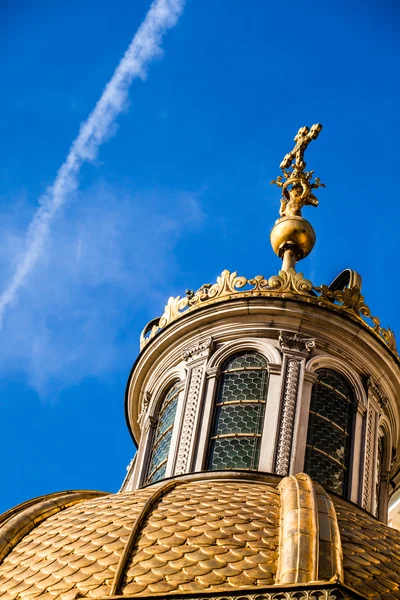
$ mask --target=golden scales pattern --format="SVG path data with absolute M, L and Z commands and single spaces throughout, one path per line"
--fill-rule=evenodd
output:
M 0 599 L 5 600 L 39 598 L 43 600 L 74 600 L 79 597 L 105 598 L 115 593 L 127 597 L 200 592 L 227 592 L 274 585 L 279 552 L 280 508 L 281 498 L 277 484 L 263 482 L 217 481 L 183 481 L 176 488 L 159 484 L 131 493 L 125 493 L 84 500 L 51 516 L 35 527 L 8 554 L 0 566 Z M 400 532 L 385 527 L 361 509 L 337 498 L 334 502 L 343 551 L 344 583 L 366 598 L 400 599 Z M 157 490 L 164 492 L 157 497 Z

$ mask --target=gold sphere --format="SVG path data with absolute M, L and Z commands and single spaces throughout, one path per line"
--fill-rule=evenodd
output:
M 283 257 L 283 253 L 286 248 L 292 248 L 298 255 L 298 260 L 307 256 L 314 247 L 316 239 L 316 235 L 310 223 L 301 216 L 291 216 L 282 218 L 277 220 L 271 232 L 270 237 L 271 244 L 274 251 L 279 257 Z

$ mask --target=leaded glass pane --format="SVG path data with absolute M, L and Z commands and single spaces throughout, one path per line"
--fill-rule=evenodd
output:
M 224 374 L 223 379 L 224 383 L 221 396 L 221 402 L 245 400 L 257 400 L 262 399 L 265 385 L 266 371 L 261 371 L 248 370 L 244 371 L 237 371 Z
M 214 427 L 214 435 L 220 434 L 221 435 L 227 434 L 250 433 L 259 432 L 261 429 L 265 405 L 261 403 L 257 404 L 251 403 L 247 404 L 225 404 L 217 407 L 216 416 Z
M 212 470 L 227 469 L 255 469 L 258 462 L 259 444 L 259 438 L 253 437 L 227 437 L 213 440 L 211 446 L 212 458 Z
M 266 360 L 261 355 L 250 352 L 244 352 L 228 359 L 222 370 L 220 385 L 215 404 L 214 423 L 210 443 L 209 470 L 224 469 L 254 469 L 258 467 L 259 448 L 264 417 L 267 387 L 267 381 Z
M 315 480 L 331 490 L 343 495 L 346 491 L 347 474 L 348 468 L 349 440 L 353 403 L 351 391 L 346 381 L 339 374 L 324 368 L 316 373 L 318 378 L 313 386 L 310 409 L 307 439 L 307 445 L 305 461 L 305 471 Z
M 339 494 L 343 494 L 344 480 L 344 472 L 341 466 L 333 461 L 326 455 L 318 451 L 314 448 L 307 446 L 306 453 L 306 465 L 305 472 L 309 474 L 311 478 L 323 485 L 327 488 Z
M 242 369 L 254 367 L 265 368 L 267 364 L 266 359 L 262 356 L 256 353 L 252 352 L 245 352 L 234 356 L 230 358 L 223 366 L 222 371 L 225 371 L 235 369 Z
M 146 484 L 155 482 L 163 478 L 165 475 L 173 428 L 177 406 L 179 391 L 178 386 L 174 385 L 166 395 L 160 407 L 157 424 L 155 430 L 152 448 L 149 461 L 146 480 Z

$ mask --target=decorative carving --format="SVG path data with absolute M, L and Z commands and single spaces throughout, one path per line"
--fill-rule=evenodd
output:
M 352 594 L 343 587 L 342 589 L 337 587 L 327 588 L 328 587 L 313 589 L 300 589 L 297 587 L 290 590 L 269 591 L 252 593 L 239 592 L 236 594 L 227 594 L 223 592 L 217 595 L 209 596 L 211 595 L 204 596 L 188 597 L 187 600 L 356 600 L 356 596 Z M 172 594 L 171 600 L 176 600 Z
M 279 475 L 287 475 L 289 471 L 290 457 L 292 442 L 293 431 L 297 399 L 298 383 L 300 368 L 300 361 L 292 358 L 287 361 L 288 363 L 285 384 L 282 413 L 278 442 L 278 447 L 275 472 Z
M 182 354 L 182 358 L 187 361 L 187 360 L 192 359 L 197 357 L 203 353 L 212 350 L 213 344 L 213 339 L 214 338 L 210 337 L 184 350 Z
M 301 209 L 306 205 L 318 206 L 318 200 L 312 192 L 313 189 L 326 186 L 317 178 L 312 181 L 314 171 L 305 171 L 306 164 L 304 160 L 304 153 L 309 143 L 313 140 L 317 138 L 322 128 L 322 124 L 314 124 L 311 128 L 305 127 L 300 128 L 294 139 L 296 144 L 292 151 L 286 155 L 280 165 L 283 175 L 278 176 L 271 184 L 275 184 L 282 189 L 280 216 L 285 217 L 301 216 Z
M 292 267 L 266 279 L 261 274 L 249 280 L 235 272 L 223 271 L 214 284 L 205 284 L 196 292 L 188 291 L 186 297 L 169 298 L 163 314 L 153 325 L 150 330 L 146 327 L 141 335 L 141 350 L 165 326 L 189 312 L 210 304 L 235 298 L 254 296 L 292 298 L 296 300 L 317 305 L 344 314 L 363 326 L 375 335 L 399 358 L 396 349 L 395 337 L 391 329 L 385 329 L 381 327 L 378 317 L 373 317 L 369 308 L 366 304 L 360 290 L 359 284 L 346 287 L 342 290 L 323 285 L 316 287 L 300 273 L 296 272 Z
M 365 379 L 365 386 L 368 392 L 372 394 L 381 409 L 388 404 L 388 399 L 384 393 L 381 387 L 371 376 L 372 375 L 367 375 Z
M 294 351 L 301 352 L 309 354 L 315 346 L 316 342 L 314 338 L 310 338 L 300 335 L 296 333 L 292 334 L 288 332 L 280 331 L 279 336 L 279 342 L 282 350 L 287 351 Z
M 351 317 L 356 317 L 371 330 L 397 355 L 395 337 L 393 331 L 389 328 L 385 329 L 381 327 L 379 318 L 372 316 L 370 309 L 366 304 L 364 298 L 358 286 L 350 288 L 347 287 L 342 290 L 331 291 L 327 285 L 313 288 L 319 295 L 319 300 L 327 302 L 336 302 L 340 309 L 347 313 Z M 365 322 L 365 319 L 370 319 L 372 326 Z
M 204 365 L 200 365 L 193 368 L 191 372 L 190 382 L 188 395 L 179 447 L 175 471 L 175 474 L 178 475 L 186 473 L 188 462 L 191 443 L 193 435 L 193 431 L 199 400 L 200 396 L 201 384 L 204 367 Z
M 370 405 L 368 409 L 366 440 L 366 450 L 364 475 L 363 506 L 364 509 L 371 512 L 372 504 L 372 490 L 373 480 L 374 458 L 375 437 L 376 421 L 377 416 L 374 408 Z
M 144 395 L 144 396 L 140 413 L 136 422 L 140 425 L 147 411 L 150 402 L 151 396 L 151 395 L 147 390 Z

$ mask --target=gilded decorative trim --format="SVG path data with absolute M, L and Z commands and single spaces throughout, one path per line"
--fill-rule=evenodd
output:
M 246 593 L 240 592 L 233 594 L 227 594 L 223 592 L 214 595 L 178 596 L 167 594 L 170 600 L 182 599 L 189 600 L 356 600 L 356 596 L 348 592 L 343 588 L 332 587 L 331 589 L 324 588 L 304 590 L 304 589 L 281 590 L 273 592 L 268 592 Z M 150 596 L 151 600 L 157 596 Z
M 300 368 L 300 361 L 293 358 L 288 359 L 287 375 L 286 375 L 281 422 L 278 441 L 278 447 L 275 472 L 279 475 L 287 475 L 289 471 L 290 457 L 297 399 L 298 383 Z
M 380 339 L 395 355 L 400 360 L 396 350 L 396 344 L 393 331 L 389 328 L 385 329 L 381 327 L 379 318 L 373 316 L 361 293 L 359 282 L 356 277 L 351 287 L 346 287 L 342 290 L 335 290 L 325 285 L 315 286 L 300 273 L 291 268 L 267 279 L 260 275 L 250 279 L 237 275 L 237 272 L 223 271 L 214 284 L 205 284 L 195 292 L 188 290 L 185 297 L 170 297 L 168 301 L 163 314 L 158 321 L 154 320 L 143 330 L 140 340 L 141 350 L 162 329 L 185 314 L 207 305 L 232 299 L 252 296 L 275 297 L 287 298 L 318 305 L 343 314 L 360 324 Z
M 202 376 L 203 376 L 204 365 L 200 365 L 193 368 L 191 372 L 190 382 L 188 396 L 183 423 L 175 471 L 176 476 L 177 475 L 185 474 L 187 469 L 190 450 L 195 420 L 200 396 Z
M 156 503 L 166 494 L 177 486 L 181 484 L 181 481 L 172 480 L 155 487 L 146 501 L 142 509 L 133 525 L 126 542 L 126 544 L 116 568 L 116 569 L 110 590 L 109 596 L 114 596 L 118 594 L 122 583 L 126 565 L 133 547 L 136 541 L 141 528 L 146 519 Z
M 284 477 L 278 487 L 281 494 L 280 536 L 276 582 L 280 584 L 295 584 L 308 583 L 314 581 L 343 581 L 343 568 L 342 551 L 339 528 L 335 509 L 332 500 L 319 484 L 315 483 L 308 474 L 301 473 L 294 476 Z

